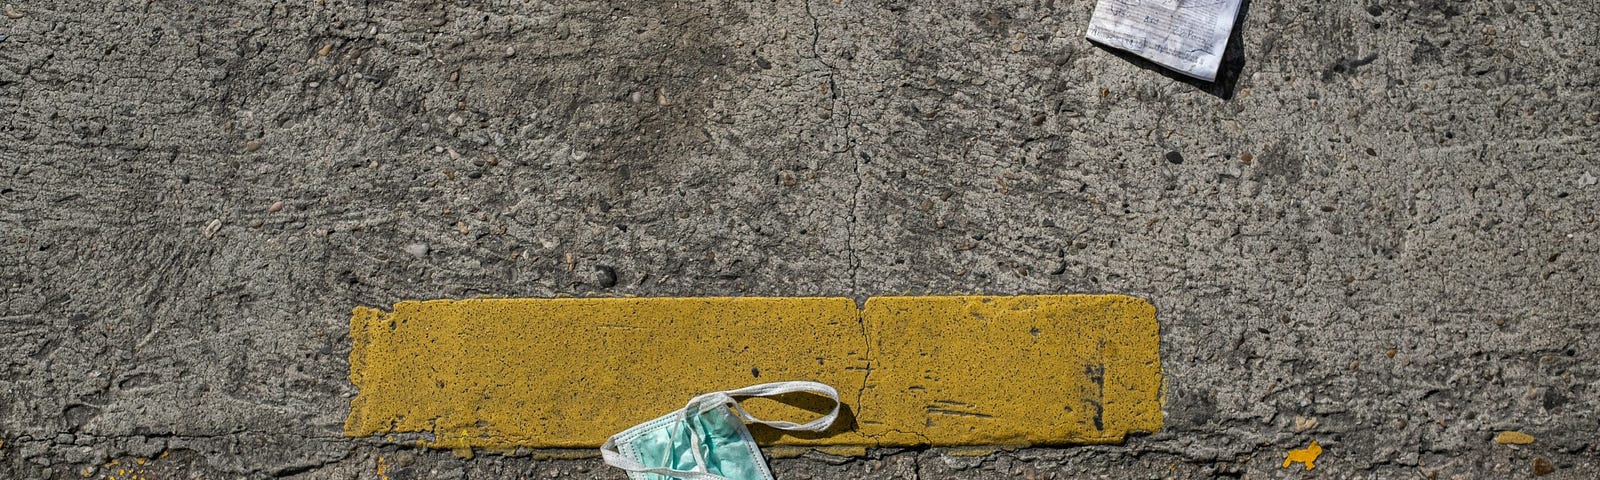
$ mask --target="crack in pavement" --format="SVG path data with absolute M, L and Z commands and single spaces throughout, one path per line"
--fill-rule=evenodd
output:
M 828 90 L 832 105 L 831 112 L 843 109 L 844 121 L 842 134 L 845 144 L 841 150 L 829 149 L 832 154 L 844 153 L 848 154 L 852 165 L 853 184 L 850 199 L 850 215 L 846 230 L 847 234 L 846 245 L 849 260 L 850 274 L 850 295 L 860 303 L 860 259 L 856 243 L 856 228 L 860 215 L 860 199 L 863 183 L 861 171 L 862 163 L 851 131 L 854 124 L 853 111 L 841 90 L 837 78 L 839 71 L 837 67 L 823 58 L 818 47 L 820 40 L 820 21 L 812 9 L 811 1 L 807 0 L 804 4 L 805 11 L 812 24 L 812 36 L 810 47 L 812 56 L 827 69 Z

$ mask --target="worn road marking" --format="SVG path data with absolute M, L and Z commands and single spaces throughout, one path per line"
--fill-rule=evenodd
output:
M 1159 345 L 1154 307 L 1140 299 L 1115 295 L 1073 296 L 963 297 L 884 297 L 868 299 L 863 315 L 869 328 L 870 355 L 873 368 L 859 407 L 862 432 L 878 432 L 877 442 L 892 445 L 1035 445 L 1118 442 L 1129 432 L 1158 430 L 1161 425 Z
M 351 379 L 360 389 L 346 423 L 346 433 L 353 436 L 393 432 L 432 432 L 438 447 L 596 447 L 612 434 L 676 408 L 698 393 L 786 379 L 811 379 L 832 385 L 859 388 L 866 376 L 865 346 L 855 303 L 848 298 L 608 298 L 604 299 L 495 299 L 398 303 L 393 314 L 365 308 L 357 309 L 352 319 Z
M 607 298 L 446 300 L 396 303 L 393 313 L 357 307 L 351 321 L 351 381 L 360 389 L 344 428 L 348 436 L 417 432 L 433 435 L 429 446 L 444 448 L 592 448 L 623 429 L 675 409 L 697 393 L 781 380 L 815 380 L 835 386 L 843 395 L 847 413 L 832 432 L 797 436 L 752 426 L 752 433 L 764 445 L 852 447 L 895 446 L 1037 445 L 1118 442 L 1128 433 L 1157 431 L 1161 426 L 1162 382 L 1155 308 L 1141 299 L 1117 295 L 1001 297 L 882 297 L 869 299 L 862 311 L 849 298 Z M 822 406 L 805 398 L 790 398 L 789 404 L 757 399 L 746 404 L 757 415 L 797 419 Z

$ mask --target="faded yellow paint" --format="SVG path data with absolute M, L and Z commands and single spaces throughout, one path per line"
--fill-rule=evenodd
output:
M 862 311 L 849 298 L 606 298 L 446 300 L 398 303 L 392 313 L 357 307 L 352 317 L 351 381 L 360 389 L 344 428 L 349 436 L 410 432 L 432 433 L 432 448 L 593 448 L 613 434 L 677 408 L 695 394 L 773 381 L 813 379 L 839 388 L 847 413 L 831 432 L 797 436 L 753 425 L 752 432 L 763 445 L 819 447 L 857 454 L 872 446 L 1006 446 L 1117 442 L 1128 433 L 1157 431 L 1162 424 L 1158 328 L 1153 305 L 1120 294 L 1006 297 L 887 297 L 870 299 Z M 753 398 L 745 404 L 758 416 L 799 420 L 826 406 L 815 399 L 791 399 L 781 402 Z
M 1282 464 L 1282 468 L 1288 468 L 1295 462 L 1303 463 L 1305 470 L 1311 470 L 1315 468 L 1315 461 L 1323 451 L 1318 442 L 1312 441 L 1308 447 L 1301 449 L 1293 449 L 1289 451 L 1286 458 Z
M 1154 307 L 1141 299 L 1117 295 L 1076 295 L 1070 296 L 964 297 L 885 297 L 868 299 L 864 312 L 869 328 L 873 372 L 858 407 L 862 432 L 870 432 L 880 445 L 1038 445 L 1119 442 L 1127 432 L 1155 431 L 1161 427 L 1159 344 Z
M 351 380 L 360 390 L 346 424 L 346 434 L 358 436 L 392 432 L 432 432 L 436 438 L 427 445 L 441 448 L 596 447 L 612 434 L 678 407 L 696 394 L 776 380 L 810 379 L 833 385 L 858 388 L 865 379 L 865 350 L 855 303 L 847 298 L 705 298 L 667 299 L 619 298 L 585 299 L 568 298 L 402 302 L 391 315 L 369 308 L 357 309 L 352 319 Z

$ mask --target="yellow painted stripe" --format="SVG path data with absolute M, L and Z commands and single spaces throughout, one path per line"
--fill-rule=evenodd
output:
M 866 376 L 865 346 L 855 303 L 847 298 L 610 298 L 602 299 L 497 299 L 398 303 L 393 314 L 362 308 L 352 317 L 351 379 L 360 390 L 346 424 L 346 433 L 353 436 L 393 432 L 432 432 L 438 447 L 596 447 L 614 433 L 677 408 L 694 395 L 710 390 L 725 390 L 768 381 L 804 378 L 839 386 L 860 386 Z
M 1120 294 L 1004 297 L 883 297 L 869 299 L 863 311 L 849 298 L 608 298 L 447 300 L 398 303 L 392 313 L 357 307 L 351 320 L 351 381 L 360 389 L 344 428 L 348 436 L 412 432 L 432 433 L 431 446 L 443 448 L 592 448 L 616 432 L 678 408 L 694 394 L 774 381 L 814 379 L 840 389 L 849 415 L 827 434 L 798 437 L 752 426 L 760 444 L 827 447 L 1013 445 L 1116 442 L 1128 433 L 1158 431 L 1162 421 L 1158 330 L 1152 305 Z M 756 415 L 800 420 L 820 406 L 753 400 L 746 404 Z
M 879 442 L 895 445 L 1036 445 L 1117 442 L 1127 433 L 1157 431 L 1161 425 L 1159 343 L 1154 307 L 1140 299 L 1115 295 L 1075 296 L 966 297 L 890 297 L 869 299 L 862 317 L 869 319 L 872 371 L 859 408 L 863 432 L 883 432 Z

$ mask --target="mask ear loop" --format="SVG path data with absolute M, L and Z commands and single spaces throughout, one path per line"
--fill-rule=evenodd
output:
M 703 441 L 699 432 L 693 425 L 688 423 L 690 414 L 698 415 L 715 406 L 727 403 L 738 404 L 722 392 L 696 396 L 688 402 L 685 408 L 680 411 L 690 436 L 690 446 L 691 452 L 695 459 L 697 471 L 702 472 L 716 478 L 723 478 L 709 473 L 705 457 L 702 451 Z
M 696 397 L 690 401 L 690 406 L 701 400 L 711 400 L 720 395 L 744 421 L 766 425 L 778 429 L 792 431 L 825 431 L 836 420 L 842 406 L 837 390 L 828 385 L 816 382 L 804 381 L 788 381 L 761 384 L 734 390 L 706 394 Z M 769 421 L 756 418 L 745 410 L 733 397 L 751 398 L 756 397 L 767 397 L 798 392 L 806 392 L 818 394 L 832 399 L 834 403 L 832 410 L 827 414 L 804 424 L 798 424 L 786 421 Z

